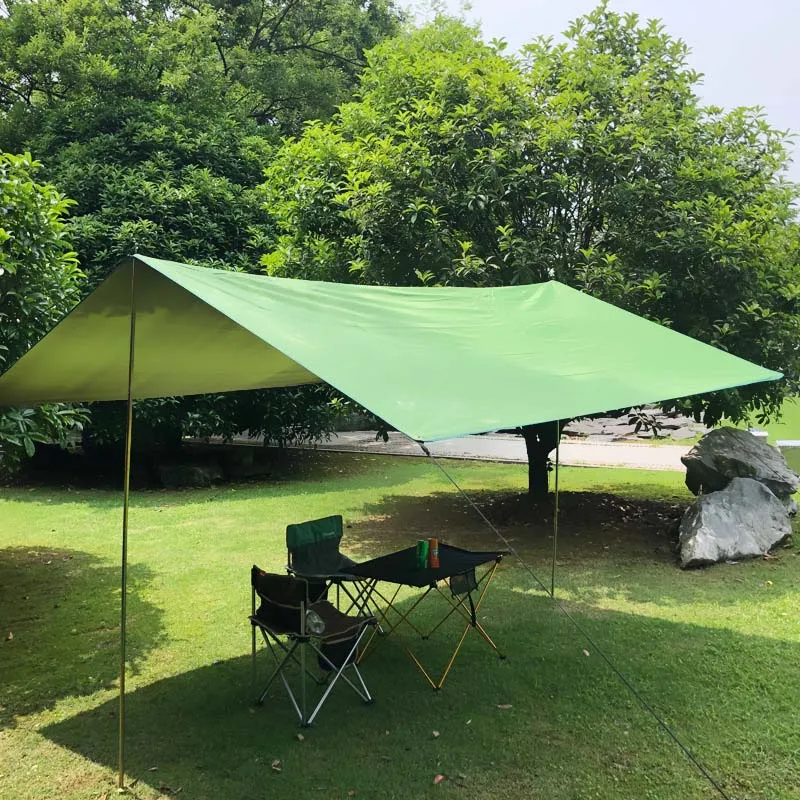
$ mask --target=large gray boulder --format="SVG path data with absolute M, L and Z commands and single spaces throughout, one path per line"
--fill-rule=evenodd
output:
M 679 542 L 682 568 L 699 566 L 725 561 L 761 556 L 792 533 L 785 505 L 763 484 L 750 478 L 733 478 L 725 489 L 699 496 L 685 512 L 679 527 Z
M 783 456 L 779 450 L 746 431 L 728 427 L 722 427 L 709 432 L 681 459 L 687 470 L 685 483 L 694 494 L 713 492 L 725 488 L 732 479 L 738 477 L 755 479 L 770 489 L 778 498 L 787 499 L 797 491 L 800 476 L 789 468 Z

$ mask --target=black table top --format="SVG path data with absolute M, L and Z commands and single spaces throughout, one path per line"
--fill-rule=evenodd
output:
M 471 569 L 491 561 L 499 561 L 505 553 L 498 551 L 471 551 L 439 542 L 439 567 L 435 569 L 417 567 L 416 545 L 357 564 L 348 571 L 352 574 L 359 577 L 412 586 L 421 587 L 467 572 Z

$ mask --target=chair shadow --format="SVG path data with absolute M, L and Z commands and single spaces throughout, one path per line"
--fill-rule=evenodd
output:
M 113 686 L 119 674 L 119 567 L 86 552 L 29 546 L 0 549 L 0 672 L 3 678 L 0 688 L 0 729 L 14 726 L 16 717 L 52 708 L 61 698 L 90 695 Z M 163 640 L 162 612 L 142 598 L 141 592 L 151 579 L 151 570 L 141 565 L 130 565 L 128 576 L 128 618 L 133 621 L 128 630 L 129 668 L 136 674 L 140 661 Z
M 251 702 L 265 680 L 264 661 L 260 681 L 251 683 L 250 656 L 240 656 L 164 679 L 134 691 L 127 697 L 126 744 L 128 779 L 168 795 L 179 792 L 195 800 L 245 800 L 257 796 L 332 797 L 426 797 L 434 772 L 463 773 L 479 797 L 491 788 L 526 784 L 535 752 L 539 777 L 551 774 L 566 788 L 559 797 L 578 797 L 581 785 L 608 789 L 597 797 L 635 796 L 636 778 L 651 768 L 652 748 L 658 749 L 664 785 L 674 785 L 675 796 L 701 797 L 702 785 L 694 769 L 596 654 L 582 651 L 589 646 L 547 599 L 505 585 L 493 587 L 481 613 L 483 622 L 509 658 L 500 661 L 478 636 L 469 636 L 443 691 L 433 692 L 390 635 L 361 665 L 376 702 L 366 707 L 345 686 L 337 686 L 313 726 L 298 740 L 297 720 L 280 686 L 274 686 L 264 707 L 254 709 Z M 592 610 L 579 618 L 592 635 L 609 646 L 608 653 L 704 761 L 732 763 L 726 749 L 753 754 L 747 770 L 762 770 L 759 760 L 768 751 L 773 762 L 791 763 L 800 739 L 780 687 L 800 655 L 799 645 L 614 612 Z M 116 768 L 116 702 L 111 701 L 39 731 L 48 739 L 110 769 Z M 760 695 L 759 714 L 774 721 L 770 727 L 743 725 L 740 704 L 721 699 L 736 695 L 744 678 L 734 669 L 739 658 L 748 658 L 770 676 Z M 444 660 L 458 636 L 457 626 L 419 648 L 426 658 Z M 560 773 L 578 749 L 594 754 L 567 776 Z M 763 765 L 765 787 L 786 778 L 769 776 L 769 764 Z M 725 785 L 736 788 L 738 777 L 728 774 Z M 619 772 L 620 752 L 624 752 L 625 772 Z M 432 740 L 431 730 L 442 731 L 441 739 Z

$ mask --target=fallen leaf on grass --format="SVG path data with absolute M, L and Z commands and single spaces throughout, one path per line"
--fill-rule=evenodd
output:
M 433 780 L 433 784 L 436 785 L 440 783 L 445 780 L 445 776 L 442 774 L 438 774 L 436 775 L 435 775 Z
M 513 707 L 512 704 L 498 704 L 497 707 L 498 709 L 503 710 L 511 709 Z
M 280 759 L 276 759 L 271 762 L 271 769 L 276 772 L 281 772 L 282 770 L 282 765 Z

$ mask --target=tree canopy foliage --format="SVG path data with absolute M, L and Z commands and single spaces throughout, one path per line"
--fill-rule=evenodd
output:
M 78 298 L 84 276 L 78 268 L 76 256 L 66 241 L 64 216 L 70 203 L 50 185 L 35 183 L 35 176 L 41 166 L 28 155 L 0 154 L 0 208 L 4 209 L 0 223 L 0 371 L 12 363 L 59 321 Z M 68 433 L 80 428 L 86 414 L 64 405 L 49 404 L 33 409 L 9 409 L 0 414 L 0 470 L 7 472 L 13 469 L 25 455 L 32 455 L 36 442 L 49 441 L 65 442 Z
M 350 97 L 367 49 L 398 29 L 400 17 L 389 0 L 90 0 L 7 0 L 0 14 L 0 141 L 13 150 L 28 149 L 44 162 L 45 176 L 75 201 L 67 232 L 92 287 L 133 251 L 235 269 L 258 269 L 258 256 L 272 241 L 272 225 L 254 193 L 271 148 L 285 134 L 301 131 L 305 119 L 329 117 L 338 103 Z M 278 440 L 304 438 L 324 432 L 330 424 L 330 399 L 317 389 L 144 402 L 138 405 L 137 417 L 148 426 L 155 442 L 178 442 L 184 433 L 231 435 L 246 429 Z M 96 407 L 90 431 L 94 439 L 106 442 L 119 436 L 121 419 L 114 406 Z
M 253 260 L 253 245 L 262 247 L 268 221 L 248 191 L 259 182 L 269 143 L 288 133 L 299 131 L 305 119 L 328 117 L 337 103 L 349 97 L 367 49 L 397 29 L 398 17 L 388 0 L 256 0 L 191 2 L 126 0 L 9 0 L 0 23 L 0 139 L 10 151 L 28 149 L 45 162 L 48 178 L 75 201 L 70 235 L 86 272 L 96 280 L 136 249 L 182 260 L 199 260 L 246 268 Z
M 484 43 L 476 30 L 447 18 L 372 50 L 356 101 L 345 105 L 333 120 L 310 125 L 300 136 L 287 142 L 267 169 L 263 198 L 280 231 L 279 247 L 262 259 L 272 274 L 393 284 L 499 285 L 557 279 L 687 334 L 787 374 L 787 380 L 668 403 L 715 422 L 725 415 L 735 420 L 752 411 L 767 415 L 776 413 L 785 394 L 797 392 L 800 367 L 798 228 L 794 219 L 798 188 L 786 181 L 787 135 L 772 128 L 758 110 L 703 108 L 695 92 L 699 75 L 688 66 L 686 45 L 668 35 L 658 22 L 615 13 L 603 5 L 571 25 L 562 44 L 539 38 L 513 57 L 505 53 L 503 42 Z M 526 432 L 539 447 L 540 462 L 554 443 L 555 426 Z

